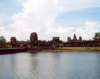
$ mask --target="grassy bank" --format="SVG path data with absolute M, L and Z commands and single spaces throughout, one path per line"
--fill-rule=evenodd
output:
M 59 47 L 59 48 L 52 50 L 42 50 L 45 51 L 51 51 L 55 52 L 68 51 L 100 51 L 100 47 Z
M 36 50 L 37 49 L 33 50 L 29 50 L 32 52 L 41 52 L 39 51 L 44 52 L 63 52 L 67 51 L 65 52 L 70 51 L 68 52 L 75 51 L 100 51 L 100 47 L 57 47 L 59 48 L 52 49 L 48 49 L 44 48 L 46 49 Z
M 78 50 L 83 49 L 81 50 L 86 49 L 93 49 L 100 50 L 100 47 L 61 47 L 63 48 L 59 47 L 58 49 L 77 49 Z

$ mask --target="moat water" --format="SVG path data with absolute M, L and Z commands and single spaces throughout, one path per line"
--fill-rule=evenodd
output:
M 55 53 L 51 52 L 43 52 L 33 53 L 23 52 L 25 53 L 8 54 L 4 55 L 0 55 L 0 79 L 100 79 L 100 52 L 59 52 Z

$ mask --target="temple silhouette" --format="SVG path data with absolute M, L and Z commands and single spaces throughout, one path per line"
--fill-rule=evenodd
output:
M 30 35 L 30 40 L 29 41 L 25 41 L 21 42 L 17 41 L 16 37 L 12 37 L 10 38 L 10 42 L 5 43 L 1 43 L 0 46 L 0 48 L 20 48 L 20 47 L 22 44 L 24 48 L 29 48 L 27 49 L 39 47 L 42 48 L 53 48 L 60 47 L 56 45 L 58 44 L 56 43 L 63 44 L 63 47 L 87 47 L 100 46 L 100 40 L 82 40 L 82 38 L 80 35 L 78 40 L 75 34 L 73 35 L 73 39 L 70 38 L 72 37 L 68 37 L 66 42 L 65 42 L 59 39 L 61 38 L 57 37 L 53 37 L 52 40 L 48 41 L 43 40 L 45 41 L 39 40 L 38 41 L 38 36 L 36 32 L 32 32 Z

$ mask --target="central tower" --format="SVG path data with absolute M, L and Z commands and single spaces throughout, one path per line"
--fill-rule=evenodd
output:
M 32 32 L 30 36 L 30 41 L 38 41 L 38 37 L 36 32 Z

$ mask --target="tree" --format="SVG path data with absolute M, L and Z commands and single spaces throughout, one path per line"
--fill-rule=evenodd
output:
M 64 47 L 64 44 L 62 43 L 61 42 L 60 47 Z
M 6 38 L 5 40 L 4 36 L 0 36 L 0 43 L 6 43 Z
M 55 43 L 57 44 L 54 46 L 59 47 L 59 43 Z
M 96 33 L 98 32 L 96 32 L 93 38 L 93 40 L 100 40 L 100 32 Z
M 25 46 L 22 44 L 19 46 L 22 48 Z
M 58 43 L 57 42 L 56 47 L 64 47 L 64 44 L 62 43 Z
M 34 48 L 38 48 L 36 45 Z

